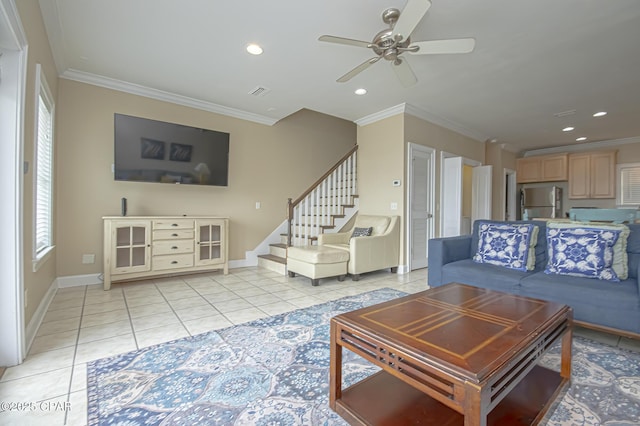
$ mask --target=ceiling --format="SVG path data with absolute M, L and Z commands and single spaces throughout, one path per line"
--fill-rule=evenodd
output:
M 346 83 L 336 83 L 336 79 L 374 55 L 369 49 L 321 42 L 317 38 L 324 34 L 369 41 L 386 26 L 380 16 L 388 6 L 402 10 L 407 0 L 237 1 L 186 0 L 39 0 L 58 71 L 64 77 L 156 96 L 271 124 L 303 108 L 347 119 L 360 124 L 403 106 L 410 113 L 455 130 L 480 141 L 496 139 L 514 151 L 573 144 L 578 136 L 585 136 L 589 142 L 640 137 L 640 0 L 549 0 L 527 1 L 499 0 L 433 0 L 433 4 L 412 35 L 412 41 L 475 37 L 475 50 L 470 54 L 406 56 L 419 82 L 408 88 L 402 87 L 388 61 L 380 61 Z M 265 51 L 258 57 L 244 51 L 248 43 L 259 43 Z M 270 90 L 260 97 L 248 94 L 259 86 Z M 368 94 L 356 97 L 354 89 L 367 88 Z M 609 114 L 595 119 L 591 114 L 603 110 Z M 561 131 L 566 126 L 576 127 L 571 133 Z

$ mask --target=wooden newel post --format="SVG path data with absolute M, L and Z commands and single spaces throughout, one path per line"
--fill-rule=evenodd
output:
M 288 198 L 287 215 L 288 220 L 287 239 L 287 245 L 288 247 L 292 246 L 292 229 L 293 209 L 292 198 Z

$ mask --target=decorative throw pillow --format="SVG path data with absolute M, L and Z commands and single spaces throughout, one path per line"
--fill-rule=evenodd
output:
M 472 259 L 478 263 L 487 263 L 506 267 L 512 269 L 524 271 L 533 269 L 535 262 L 534 246 L 537 240 L 533 234 L 537 235 L 538 227 L 531 224 L 507 224 L 481 223 L 478 228 L 479 232 L 479 238 L 477 250 Z M 532 262 L 528 261 L 530 257 L 534 257 Z
M 612 267 L 613 261 L 613 247 L 618 239 L 621 231 L 616 230 L 589 228 L 555 228 L 547 228 L 548 262 L 544 273 L 551 274 L 572 275 L 611 281 L 620 281 Z
M 355 237 L 370 236 L 372 235 L 373 227 L 364 228 L 360 227 L 355 227 L 352 233 L 351 238 Z
M 621 231 L 619 237 L 613 247 L 613 262 L 612 267 L 616 274 L 620 280 L 626 280 L 628 277 L 628 266 L 627 243 L 628 237 L 630 233 L 629 227 L 623 224 L 600 224 L 580 222 L 549 222 L 546 228 L 574 228 L 597 229 L 605 229 L 617 231 Z

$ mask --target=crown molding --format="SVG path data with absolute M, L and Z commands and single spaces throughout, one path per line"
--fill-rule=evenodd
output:
M 453 131 L 468 137 L 476 141 L 484 143 L 489 137 L 473 130 L 466 128 L 459 124 L 409 104 L 406 104 L 405 113 Z
M 62 74 L 64 70 L 68 68 L 65 59 L 66 46 L 64 42 L 63 32 L 63 28 L 59 12 L 58 1 L 39 0 L 39 4 L 42 17 L 50 17 L 50 19 L 44 19 L 44 24 L 53 58 L 58 74 Z
M 366 116 L 354 121 L 359 126 L 364 126 L 398 114 L 405 113 L 445 128 L 468 137 L 476 141 L 481 142 L 487 141 L 488 137 L 479 133 L 466 128 L 454 122 L 435 115 L 410 104 L 403 103 Z
M 590 142 L 572 145 L 568 145 L 546 148 L 526 151 L 523 153 L 523 157 L 569 152 L 580 152 L 590 150 L 595 150 L 605 148 L 609 148 L 623 145 L 640 143 L 640 136 L 625 138 Z
M 90 73 L 80 71 L 72 69 L 68 69 L 60 75 L 61 78 L 106 88 L 148 98 L 189 107 L 231 117 L 271 126 L 279 120 L 268 117 L 220 105 L 213 103 L 152 88 Z
M 362 126 L 367 125 L 405 112 L 405 104 L 403 103 L 380 111 L 363 117 L 354 121 L 355 125 Z

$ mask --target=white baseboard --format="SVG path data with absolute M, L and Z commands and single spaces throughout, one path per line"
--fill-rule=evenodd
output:
M 81 286 L 99 284 L 103 284 L 103 281 L 101 279 L 102 274 L 89 274 L 85 275 L 80 275 L 60 277 L 57 278 L 57 288 L 63 288 Z
M 29 352 L 31 346 L 36 336 L 38 330 L 42 322 L 52 300 L 55 295 L 57 288 L 57 280 L 54 280 L 48 289 L 26 327 L 25 334 L 25 347 L 26 351 L 25 354 Z

